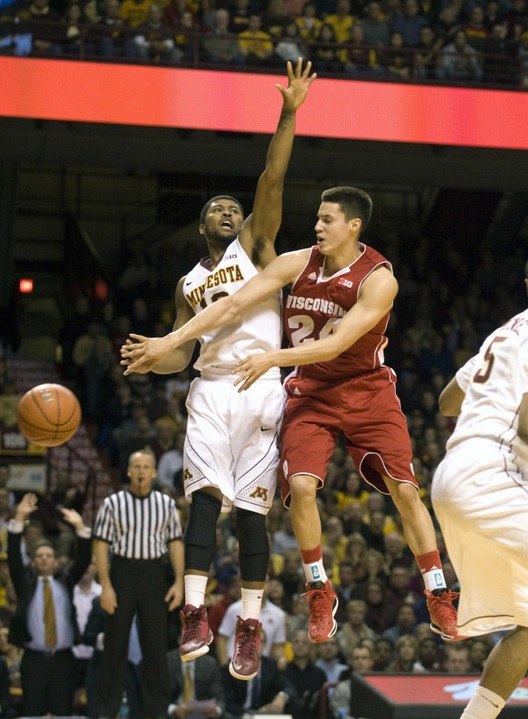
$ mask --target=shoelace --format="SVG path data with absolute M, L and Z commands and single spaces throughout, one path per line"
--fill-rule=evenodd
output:
M 327 613 L 326 606 L 328 602 L 324 589 L 313 589 L 308 591 L 303 595 L 309 603 L 313 616 L 316 621 L 325 618 Z
M 202 621 L 201 612 L 200 614 L 199 610 L 189 613 L 185 618 L 185 625 L 184 634 L 200 633 L 200 625 Z
M 256 632 L 246 626 L 242 626 L 240 636 L 237 636 L 237 641 L 239 645 L 239 653 L 245 654 L 247 656 L 253 657 L 257 654 L 256 637 Z

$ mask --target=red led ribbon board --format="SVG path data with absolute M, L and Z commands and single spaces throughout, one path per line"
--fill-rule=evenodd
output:
M 236 132 L 273 133 L 281 97 L 273 84 L 285 82 L 284 74 L 269 75 L 86 62 L 3 57 L 0 61 L 0 116 L 9 117 L 181 128 Z M 332 138 L 528 150 L 528 93 L 487 89 L 475 89 L 317 78 L 310 92 L 310 100 L 298 114 L 297 131 L 299 135 Z
M 367 719 L 458 719 L 464 706 L 468 703 L 478 684 L 480 676 L 476 675 L 422 674 L 387 674 L 380 673 L 364 675 L 352 674 L 352 714 Z M 528 715 L 528 678 L 524 678 L 512 696 L 501 714 L 501 719 L 522 719 Z

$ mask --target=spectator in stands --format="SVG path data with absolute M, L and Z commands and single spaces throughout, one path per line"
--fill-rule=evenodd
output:
M 294 719 L 318 719 L 321 715 L 321 690 L 327 680 L 325 672 L 314 664 L 314 645 L 310 642 L 307 630 L 298 630 L 292 638 L 292 645 L 293 659 L 286 665 L 285 674 L 291 685 L 296 689 L 296 699 L 291 709 Z
M 170 28 L 162 21 L 162 9 L 158 4 L 152 3 L 148 9 L 147 16 L 147 21 L 136 28 L 136 34 L 134 40 L 137 52 L 139 58 L 153 62 L 162 62 L 174 64 L 179 62 L 182 58 L 182 53 L 175 45 L 174 39 L 170 35 Z
M 20 393 L 17 391 L 15 379 L 9 376 L 5 378 L 3 386 L 0 389 L 0 423 L 5 428 L 12 428 L 16 426 L 17 422 L 17 412 L 21 397 Z
M 269 65 L 272 57 L 274 48 L 271 36 L 262 30 L 262 17 L 258 14 L 252 13 L 249 19 L 248 29 L 239 33 L 239 43 L 241 53 L 245 58 L 247 66 L 265 66 Z
M 121 6 L 119 0 L 105 0 L 102 18 L 89 29 L 89 38 L 95 49 L 96 54 L 100 55 L 107 58 L 120 57 L 125 57 L 130 59 L 136 57 L 136 50 L 132 34 L 127 32 L 128 24 L 120 15 L 120 10 Z
M 239 33 L 248 28 L 251 8 L 251 0 L 232 0 L 230 12 L 230 25 L 229 27 L 231 32 L 238 35 Z
M 198 29 L 195 23 L 195 16 L 190 12 L 184 12 L 181 17 L 176 26 L 175 44 L 182 54 L 182 62 L 189 62 L 193 60 L 195 56 L 198 57 L 198 41 L 195 42 L 195 35 Z
M 163 17 L 164 23 L 173 28 L 178 28 L 185 14 L 190 13 L 192 20 L 192 25 L 198 25 L 198 3 L 191 0 L 170 0 L 164 4 Z
M 333 73 L 342 71 L 343 67 L 336 44 L 335 32 L 333 26 L 323 23 L 320 29 L 319 34 L 311 48 L 311 57 L 314 69 L 319 73 L 324 73 L 328 72 Z
M 412 74 L 412 58 L 408 50 L 405 49 L 403 35 L 399 32 L 393 31 L 390 36 L 389 46 L 381 52 L 380 63 L 385 70 L 387 76 L 404 80 L 410 78 Z
M 293 601 L 294 597 L 304 592 L 304 573 L 302 570 L 302 564 L 300 554 L 297 548 L 287 550 L 284 554 L 284 559 L 282 571 L 278 574 L 276 578 L 284 587 L 284 591 L 289 603 L 290 608 Z
M 66 37 L 66 32 L 61 13 L 50 4 L 50 0 L 33 0 L 30 4 L 17 9 L 15 14 L 19 34 L 22 32 L 31 34 L 31 55 L 56 55 L 64 53 L 64 44 Z
M 342 622 L 336 636 L 339 646 L 341 654 L 349 660 L 353 649 L 361 643 L 363 639 L 371 639 L 375 641 L 378 637 L 377 633 L 366 624 L 366 616 L 367 606 L 363 600 L 353 599 L 346 604 L 346 620 Z
M 363 28 L 365 44 L 377 47 L 388 46 L 390 36 L 389 25 L 382 12 L 379 0 L 371 0 L 367 6 L 367 15 L 361 22 Z
M 272 545 L 271 550 L 272 554 L 283 556 L 290 549 L 298 550 L 298 545 L 294 533 L 289 511 L 282 514 L 281 529 L 273 533 L 272 538 Z
M 391 626 L 382 633 L 382 638 L 390 640 L 395 646 L 398 639 L 402 636 L 408 634 L 413 634 L 417 623 L 414 608 L 412 604 L 404 603 L 397 610 L 395 624 Z
M 380 635 L 388 628 L 394 624 L 396 612 L 387 599 L 387 591 L 386 584 L 382 581 L 378 579 L 367 581 L 365 589 L 365 601 L 367 605 L 366 622 L 376 633 Z
M 275 46 L 275 54 L 278 58 L 281 66 L 287 61 L 296 62 L 299 57 L 306 59 L 307 53 L 306 47 L 300 35 L 298 26 L 293 18 L 283 27 L 283 34 Z
M 436 22 L 433 27 L 435 35 L 441 42 L 441 46 L 442 48 L 454 41 L 453 40 L 455 35 L 458 31 L 463 29 L 462 24 L 457 18 L 452 7 L 447 6 L 442 9 Z M 426 322 L 425 317 L 421 322 Z
M 522 88 L 528 88 L 528 32 L 524 32 L 521 38 L 518 48 L 517 57 L 520 64 L 520 83 Z
M 317 15 L 316 3 L 308 1 L 304 6 L 303 12 L 294 18 L 299 27 L 301 38 L 306 41 L 311 42 L 320 39 L 320 33 L 323 23 L 321 19 Z M 312 53 L 311 58 L 313 63 L 314 57 Z
M 373 653 L 373 665 L 372 667 L 373 671 L 389 671 L 394 658 L 394 646 L 391 641 L 380 637 L 375 643 Z
M 514 38 L 514 25 L 520 25 L 521 29 L 521 33 L 528 29 L 528 7 L 527 0 L 510 0 L 509 7 L 501 18 L 501 22 L 505 23 L 507 27 L 507 33 L 509 40 Z
M 11 620 L 9 641 L 25 649 L 21 665 L 21 674 L 23 693 L 23 710 L 25 716 L 44 716 L 49 712 L 57 716 L 71 716 L 73 712 L 73 701 L 76 684 L 76 669 L 71 649 L 79 637 L 73 601 L 73 588 L 90 563 L 90 531 L 85 527 L 81 516 L 72 509 L 62 509 L 63 516 L 75 529 L 77 536 L 77 557 L 71 571 L 60 570 L 53 547 L 47 542 L 40 543 L 35 549 L 32 569 L 28 572 L 24 566 L 20 550 L 22 532 L 25 522 L 37 506 L 37 496 L 32 493 L 26 493 L 17 507 L 9 531 L 8 561 L 10 573 L 17 595 L 17 608 L 15 617 Z
M 483 77 L 481 62 L 481 57 L 468 42 L 465 31 L 461 29 L 456 32 L 452 43 L 445 45 L 441 54 L 442 59 L 439 69 L 439 77 L 450 80 L 468 82 L 480 82 Z M 435 344 L 431 349 L 423 352 L 421 361 L 422 369 L 426 369 L 425 362 L 427 362 L 430 369 L 435 368 L 442 370 L 444 368 L 439 363 L 443 361 L 441 355 L 445 354 L 439 343 L 444 341 L 443 335 L 439 332 L 434 334 Z M 454 362 L 451 356 L 451 362 L 454 368 Z
M 469 44 L 478 52 L 482 53 L 483 51 L 485 42 L 489 35 L 489 31 L 484 21 L 485 20 L 484 9 L 478 5 L 474 5 L 471 9 L 469 19 L 463 26 Z
M 353 16 L 351 0 L 337 0 L 335 4 L 335 13 L 328 14 L 324 19 L 325 23 L 333 27 L 337 43 L 340 44 L 347 43 L 351 36 L 351 30 L 355 23 L 357 18 Z
M 494 84 L 516 84 L 519 82 L 518 71 L 518 66 L 516 61 L 517 49 L 516 43 L 508 39 L 507 34 L 507 25 L 503 22 L 493 25 L 490 35 L 484 43 L 483 49 L 484 61 L 484 78 L 487 83 Z
M 120 17 L 126 22 L 128 26 L 134 29 L 144 24 L 148 21 L 148 11 L 151 4 L 152 0 L 123 0 L 120 9 Z M 133 259 L 137 259 L 136 254 Z
M 264 24 L 265 31 L 270 35 L 274 42 L 274 46 L 283 36 L 285 27 L 291 21 L 287 14 L 284 0 L 269 0 L 266 4 L 266 12 Z
M 443 671 L 450 673 L 469 673 L 471 666 L 469 656 L 469 645 L 465 642 L 458 642 L 455 644 L 446 644 L 444 650 L 444 660 Z
M 340 716 L 344 719 L 354 719 L 351 715 L 351 701 L 352 695 L 351 678 L 346 678 L 339 682 L 330 696 L 330 706 L 335 716 L 337 712 L 341 712 Z M 361 674 L 367 673 L 373 669 L 373 654 L 371 649 L 366 646 L 359 646 L 354 649 L 350 660 L 350 664 L 352 671 Z
M 412 673 L 414 670 L 414 665 L 418 658 L 418 644 L 414 636 L 408 635 L 403 635 L 398 638 L 395 643 L 395 659 L 392 667 L 392 671 L 397 672 L 403 672 Z
M 9 642 L 9 626 L 0 626 L 0 654 L 6 662 L 8 675 L 9 687 L 9 692 L 11 696 L 11 700 L 7 706 L 14 705 L 13 708 L 16 712 L 16 716 L 20 716 L 22 711 L 22 693 L 21 670 L 21 663 L 23 655 L 23 648 Z M 1 712 L 2 716 L 6 716 L 5 710 Z
M 96 579 L 97 572 L 95 562 L 93 558 L 82 576 L 74 587 L 73 597 L 73 601 L 76 611 L 77 622 L 81 638 L 84 633 L 92 607 L 94 599 L 100 596 L 102 590 L 100 585 Z M 85 688 L 88 666 L 93 654 L 94 648 L 81 642 L 74 645 L 72 650 L 75 658 L 77 673 L 77 690 Z
M 441 667 L 439 656 L 439 647 L 437 641 L 431 636 L 427 636 L 418 641 L 418 646 L 417 657 L 412 670 L 415 673 L 432 673 L 440 671 Z
M 204 55 L 204 61 L 217 64 L 225 64 L 240 65 L 245 64 L 245 59 L 241 53 L 237 36 L 230 31 L 230 19 L 229 12 L 225 9 L 220 8 L 214 11 L 211 31 L 204 36 L 202 40 L 202 48 Z
M 491 640 L 489 635 L 480 635 L 472 638 L 468 640 L 469 650 L 470 672 L 481 674 L 483 670 L 487 659 L 493 647 Z
M 355 24 L 351 29 L 349 39 L 343 52 L 343 56 L 344 64 L 343 68 L 345 73 L 356 76 L 380 76 L 384 75 L 384 69 L 379 63 L 377 52 L 374 48 L 370 47 L 365 44 L 363 28 L 361 24 Z
M 324 643 L 317 645 L 317 658 L 315 662 L 315 666 L 321 669 L 326 675 L 326 681 L 334 683 L 339 681 L 343 673 L 347 672 L 349 668 L 347 664 L 343 662 L 340 653 L 340 649 L 337 637 L 334 636 Z
M 421 27 L 429 24 L 429 21 L 419 13 L 419 6 L 417 0 L 405 0 L 402 14 L 394 18 L 390 24 L 390 29 L 391 35 L 396 32 L 401 34 L 403 40 L 403 44 L 407 47 L 416 47 L 420 41 L 420 37 L 419 32 Z

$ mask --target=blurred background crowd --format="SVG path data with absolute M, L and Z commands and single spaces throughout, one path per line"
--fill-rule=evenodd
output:
M 390 79 L 408 81 L 498 85 L 522 89 L 528 87 L 528 0 L 207 0 L 200 2 L 193 0 L 0 0 L 0 54 L 42 56 L 165 64 L 169 66 L 222 66 L 236 70 L 282 68 L 287 60 L 310 59 L 319 75 Z

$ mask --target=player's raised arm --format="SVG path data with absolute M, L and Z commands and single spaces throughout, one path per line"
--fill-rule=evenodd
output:
M 246 252 L 257 267 L 264 268 L 275 256 L 274 244 L 282 219 L 282 197 L 285 177 L 292 152 L 296 126 L 296 112 L 303 103 L 316 74 L 311 74 L 311 63 L 307 62 L 305 68 L 300 57 L 294 68 L 291 62 L 287 62 L 287 77 L 288 83 L 286 87 L 281 84 L 276 85 L 283 97 L 283 104 L 278 124 L 269 146 L 264 170 L 258 181 L 252 213 L 245 222 L 240 233 L 240 240 Z

